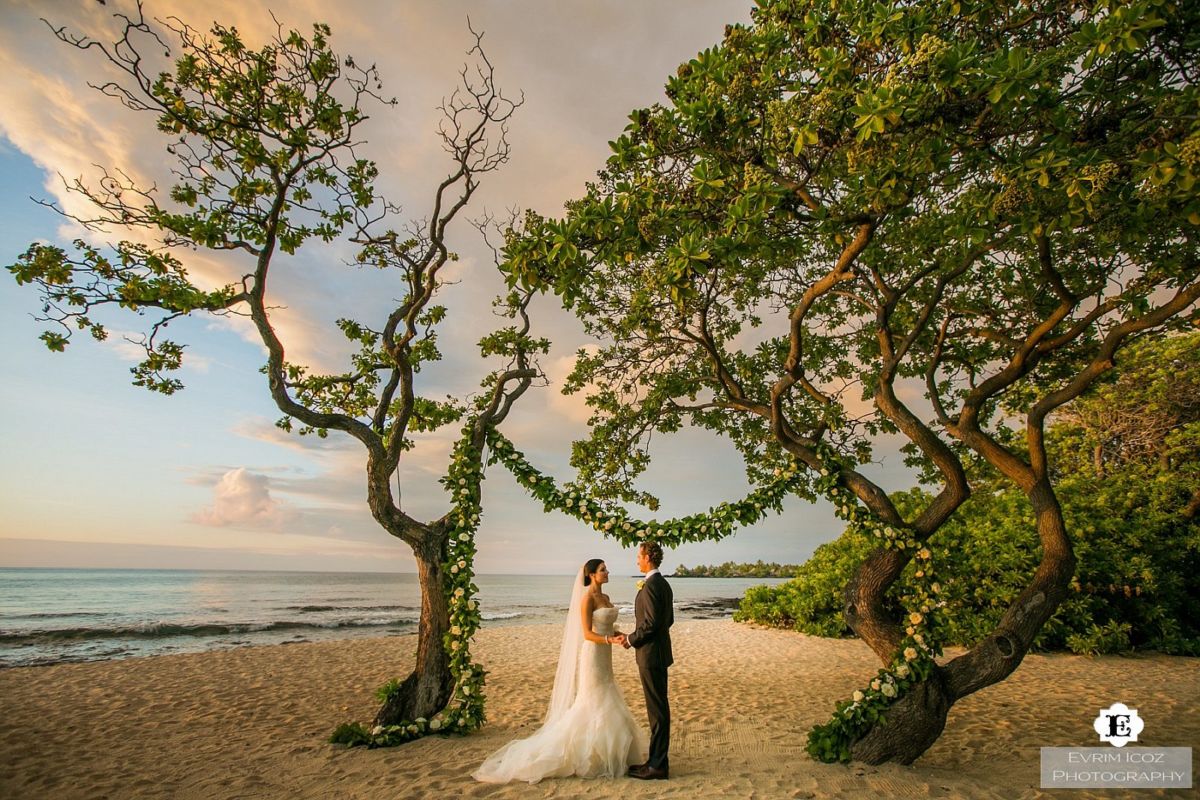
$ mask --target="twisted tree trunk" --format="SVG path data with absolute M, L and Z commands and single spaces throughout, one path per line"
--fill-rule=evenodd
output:
M 929 678 L 913 687 L 889 709 L 881 720 L 850 747 L 853 760 L 876 764 L 892 761 L 908 765 L 923 754 L 942 734 L 950 708 L 960 699 L 1003 680 L 1018 667 L 1040 630 L 1067 596 L 1076 561 L 1066 530 L 1060 505 L 1049 481 L 1042 478 L 1026 492 L 1033 509 L 1043 554 L 1032 580 L 1010 606 L 994 630 L 966 653 L 933 670 Z M 867 582 L 872 589 L 879 584 Z M 881 588 L 877 601 L 882 602 Z

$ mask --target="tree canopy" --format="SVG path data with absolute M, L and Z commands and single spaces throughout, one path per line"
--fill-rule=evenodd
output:
M 1054 489 L 1055 470 L 1046 447 L 1046 419 L 1110 370 L 1121 348 L 1141 336 L 1186 326 L 1200 292 L 1200 202 L 1194 189 L 1200 166 L 1199 9 L 1170 0 L 1131 2 L 957 2 L 885 3 L 850 0 L 761 0 L 749 25 L 727 26 L 723 41 L 680 67 L 666 85 L 668 103 L 634 111 L 606 166 L 560 220 L 529 213 L 506 247 L 513 284 L 553 289 L 603 343 L 595 353 L 581 353 L 570 386 L 587 390 L 595 412 L 592 435 L 575 446 L 574 463 L 597 493 L 646 500 L 633 481 L 648 463 L 647 437 L 691 424 L 728 436 L 742 451 L 751 480 L 763 481 L 791 455 L 817 472 L 823 468 L 907 542 L 927 542 L 970 495 L 967 466 L 984 461 L 1031 502 L 1042 555 L 1034 573 L 987 638 L 945 668 L 940 701 L 900 699 L 902 719 L 925 701 L 936 719 L 961 697 L 1009 675 L 1068 590 L 1075 560 Z M 887 665 L 913 636 L 882 601 L 916 550 L 874 548 L 851 579 L 842 607 L 848 621 Z M 899 508 L 861 469 L 881 433 L 901 432 L 909 441 L 908 453 L 935 491 L 914 507 Z M 861 757 L 912 759 L 937 736 L 941 723 L 873 729 Z M 822 756 L 849 758 L 849 740 L 818 747 Z M 821 455 L 828 445 L 839 455 L 837 465 Z

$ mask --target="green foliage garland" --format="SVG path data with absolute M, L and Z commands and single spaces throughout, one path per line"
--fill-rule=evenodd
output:
M 559 488 L 553 479 L 541 473 L 498 431 L 488 429 L 489 463 L 501 462 L 521 485 L 544 504 L 545 511 L 556 510 L 580 520 L 625 546 L 632 546 L 649 539 L 667 547 L 674 547 L 686 542 L 717 540 L 727 537 L 738 527 L 753 524 L 766 516 L 767 508 L 780 513 L 783 498 L 796 491 L 804 481 L 805 473 L 795 461 L 775 471 L 772 482 L 753 491 L 742 500 L 732 503 L 721 503 L 704 513 L 666 520 L 638 520 L 614 503 L 598 500 L 569 485 Z
M 917 559 L 915 590 L 906 600 L 906 633 L 891 664 L 879 672 L 866 688 L 855 692 L 851 700 L 839 703 L 831 721 L 810 731 L 807 751 L 816 758 L 825 762 L 850 761 L 849 745 L 879 720 L 885 710 L 912 686 L 928 677 L 941 650 L 941 625 L 937 617 L 939 585 L 935 580 L 930 550 L 913 538 L 913 532 L 884 522 L 865 509 L 841 482 L 839 462 L 832 448 L 822 443 L 817 449 L 824 465 L 813 486 L 833 503 L 837 516 L 859 531 L 876 539 L 880 546 L 899 550 Z M 696 541 L 721 539 L 731 534 L 736 526 L 752 524 L 765 516 L 765 508 L 780 511 L 783 497 L 799 488 L 807 473 L 794 461 L 776 473 L 774 480 L 736 503 L 722 503 L 705 513 L 665 521 L 632 519 L 621 507 L 589 497 L 570 487 L 559 488 L 553 479 L 541 473 L 499 432 L 488 430 L 490 464 L 499 460 L 530 493 L 542 501 L 546 510 L 557 510 L 576 518 L 627 546 L 649 539 L 669 547 Z
M 938 611 L 945 603 L 937 599 L 942 587 L 935 579 L 931 551 L 915 539 L 911 530 L 886 523 L 859 504 L 854 494 L 841 483 L 837 457 L 828 445 L 821 443 L 816 449 L 824 464 L 816 481 L 816 488 L 834 504 L 836 515 L 847 522 L 850 528 L 869 537 L 881 547 L 897 550 L 917 559 L 912 593 L 904 599 L 906 634 L 888 666 L 880 669 L 868 686 L 854 692 L 851 699 L 837 703 L 833 716 L 827 723 L 814 727 L 809 734 L 807 750 L 814 758 L 827 763 L 850 761 L 850 745 L 883 718 L 887 709 L 912 687 L 927 678 L 935 666 L 935 658 L 940 655 L 943 627 Z

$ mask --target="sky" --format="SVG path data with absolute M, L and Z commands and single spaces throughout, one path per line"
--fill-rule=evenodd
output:
M 338 431 L 323 439 L 286 434 L 273 425 L 280 415 L 266 392 L 264 348 L 242 321 L 199 316 L 171 325 L 171 338 L 187 344 L 182 391 L 168 398 L 131 385 L 129 371 L 139 351 L 124 338 L 144 331 L 147 320 L 127 312 L 106 317 L 111 337 L 102 344 L 77 335 L 64 354 L 52 354 L 41 344 L 36 291 L 0 275 L 0 503 L 0 567 L 42 567 L 414 571 L 409 548 L 376 526 L 365 505 L 364 449 Z M 525 99 L 510 127 L 511 159 L 498 173 L 487 175 L 468 215 L 528 208 L 553 216 L 598 172 L 631 111 L 664 100 L 662 87 L 678 65 L 720 41 L 725 24 L 750 18 L 746 0 L 611 0 L 603 3 L 497 0 L 491 2 L 344 0 L 331 16 L 328 3 L 212 0 L 203 4 L 146 0 L 147 18 L 177 16 L 194 27 L 233 23 L 251 45 L 262 44 L 276 23 L 307 32 L 314 20 L 331 24 L 335 51 L 378 66 L 394 108 L 377 108 L 367 124 L 365 155 L 378 162 L 381 190 L 415 218 L 426 214 L 433 188 L 450 166 L 435 136 L 439 101 L 452 90 L 471 41 L 466 18 L 480 31 L 502 88 Z M 99 166 L 120 168 L 145 185 L 170 186 L 169 156 L 150 116 L 126 110 L 90 87 L 111 77 L 97 51 L 80 52 L 58 42 L 39 18 L 108 41 L 118 29 L 112 15 L 130 3 L 5 1 L 0 15 L 0 254 L 7 266 L 34 241 L 67 244 L 85 233 L 34 200 L 82 209 L 63 189 L 63 177 L 94 180 Z M 345 241 L 305 248 L 273 267 L 274 319 L 291 360 L 334 371 L 349 353 L 332 321 L 346 315 L 372 325 L 400 292 L 393 275 L 346 266 L 353 247 Z M 541 508 L 498 466 L 485 480 L 477 572 L 570 575 L 589 557 L 634 569 L 634 555 L 581 523 Z M 529 390 L 503 428 L 535 465 L 564 482 L 572 477 L 569 442 L 587 434 L 583 397 L 560 394 L 577 350 L 591 341 L 553 296 L 542 296 L 532 305 L 533 332 L 555 342 L 543 365 L 551 385 Z M 445 360 L 420 372 L 418 390 L 428 397 L 469 393 L 492 367 L 478 356 L 477 339 L 500 324 L 489 305 L 502 286 L 489 252 L 473 228 L 461 220 L 450 234 L 460 256 L 441 301 L 450 309 L 438 339 Z M 748 492 L 740 457 L 728 442 L 704 431 L 688 429 L 653 441 L 653 464 L 639 485 L 662 498 L 662 517 L 697 512 Z M 842 530 L 828 506 L 791 498 L 783 512 L 720 542 L 688 544 L 668 553 L 663 568 L 725 561 L 799 563 Z M 423 436 L 401 464 L 402 508 L 414 517 L 432 519 L 446 512 L 449 500 L 438 484 L 457 426 Z M 189 253 L 184 262 L 196 283 L 216 287 L 246 270 L 237 256 Z M 889 490 L 912 485 L 894 443 L 885 441 L 867 472 Z

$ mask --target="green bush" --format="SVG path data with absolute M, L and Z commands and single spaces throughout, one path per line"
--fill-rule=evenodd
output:
M 1059 482 L 1058 491 L 1078 561 L 1072 592 L 1035 639 L 1034 649 L 1095 653 L 1123 652 L 1133 649 L 1152 649 L 1173 654 L 1200 655 L 1200 526 L 1180 514 L 1190 498 L 1189 484 L 1177 475 L 1149 476 L 1136 467 L 1100 477 L 1073 476 Z M 990 632 L 1035 570 L 1041 555 L 1032 512 L 1023 494 L 1015 490 L 976 493 L 930 542 L 947 606 L 947 644 L 970 645 Z M 794 580 L 774 587 L 756 586 L 747 592 L 734 618 L 825 636 L 852 635 L 841 615 L 842 592 L 855 569 L 872 547 L 863 537 L 848 534 L 818 548 Z M 914 567 L 910 565 L 887 597 L 899 609 L 898 599 L 908 588 Z M 895 497 L 900 508 L 911 508 L 922 496 L 918 490 Z

